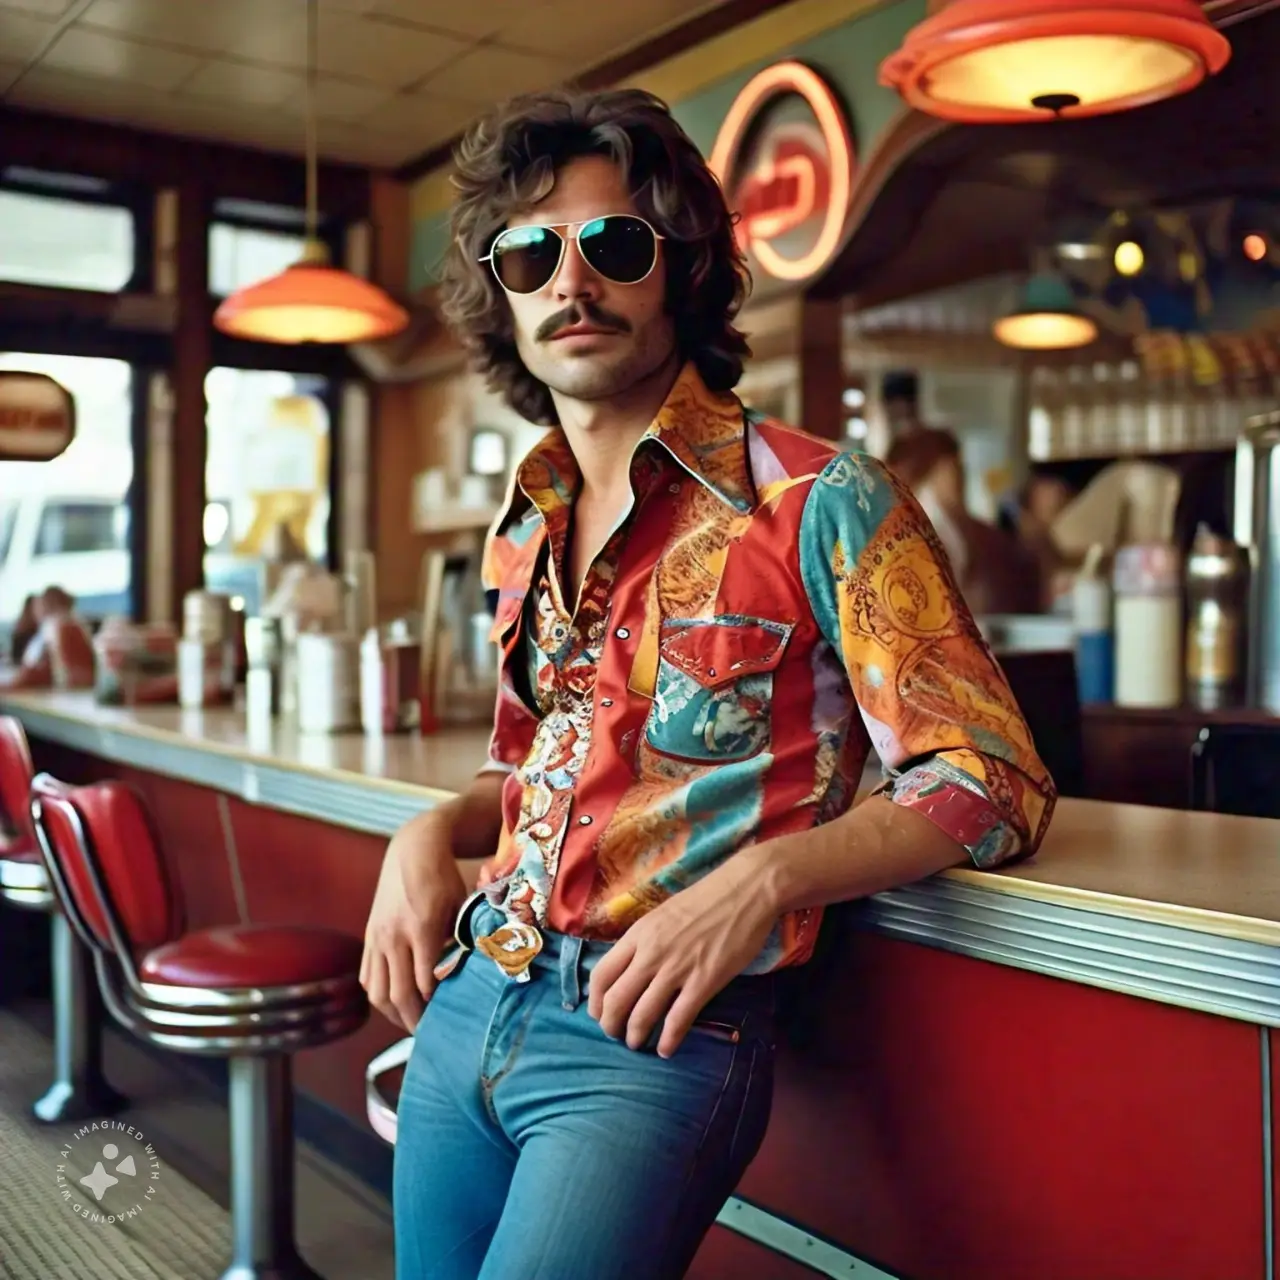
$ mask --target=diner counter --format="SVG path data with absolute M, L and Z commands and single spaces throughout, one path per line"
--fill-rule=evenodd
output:
M 1280 941 L 1280 827 L 1268 820 L 1062 798 L 1039 855 L 1025 863 L 992 872 L 964 869 L 878 896 L 856 908 L 860 921 L 875 931 L 1018 967 L 1280 1026 L 1280 988 L 1270 978 Z M 136 769 L 215 789 L 255 806 L 291 813 L 366 834 L 389 836 L 409 818 L 463 788 L 484 760 L 488 735 L 483 727 L 450 728 L 429 736 L 300 735 L 285 722 L 252 739 L 240 711 L 102 707 L 82 693 L 4 693 L 0 709 L 19 716 L 32 737 Z
M 236 795 L 245 801 L 376 835 L 391 836 L 406 820 L 463 789 L 485 761 L 490 734 L 487 726 L 448 727 L 432 735 L 303 734 L 288 720 L 280 717 L 261 733 L 251 733 L 243 711 L 229 708 L 186 710 L 173 705 L 117 707 L 99 705 L 88 692 L 4 692 L 0 693 L 0 710 L 20 718 L 31 736 L 120 763 Z

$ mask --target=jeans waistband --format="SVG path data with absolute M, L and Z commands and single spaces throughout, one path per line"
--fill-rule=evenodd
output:
M 566 1012 L 575 1009 L 586 998 L 589 975 L 601 958 L 613 948 L 613 942 L 583 938 L 539 928 L 543 946 L 529 967 L 558 978 L 562 1004 Z M 738 976 L 710 1004 L 734 1019 L 765 1014 L 771 1019 L 775 1011 L 775 974 Z M 468 960 L 487 959 L 474 951 L 475 942 L 513 919 L 486 898 L 482 898 L 467 915 L 458 940 L 469 950 Z

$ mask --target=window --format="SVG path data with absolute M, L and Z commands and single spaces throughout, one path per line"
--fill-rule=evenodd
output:
M 214 222 L 210 227 L 209 248 L 209 292 L 215 296 L 224 297 L 238 289 L 274 275 L 297 262 L 302 254 L 304 239 L 300 234 Z
M 331 428 L 326 402 L 327 381 L 319 376 L 220 367 L 211 370 L 206 380 L 207 420 L 206 505 L 203 520 L 206 541 L 205 578 L 207 587 L 242 597 L 250 615 L 261 608 L 265 562 L 284 553 L 300 554 L 322 565 L 328 561 L 330 504 L 329 459 Z
M 131 366 L 115 360 L 0 352 L 0 369 L 24 370 L 52 375 L 73 395 L 77 411 L 77 436 L 63 454 L 48 462 L 0 462 L 0 630 L 11 628 L 28 597 L 56 584 L 71 594 L 81 615 L 92 618 L 132 613 L 132 568 L 129 518 L 133 472 Z
M 135 265 L 135 229 L 132 211 L 121 206 L 0 188 L 0 280 L 36 285 L 113 292 L 124 288 L 133 277 Z
M 126 550 L 127 522 L 124 517 L 125 507 L 121 502 L 55 499 L 46 501 L 41 514 L 33 555 L 37 557 L 109 551 Z

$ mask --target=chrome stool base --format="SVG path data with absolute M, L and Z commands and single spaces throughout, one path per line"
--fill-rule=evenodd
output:
M 230 1057 L 228 1107 L 230 1128 L 232 1261 L 221 1280 L 324 1280 L 298 1254 L 294 1234 L 295 1145 L 294 1140 L 292 1062 L 286 1054 Z
M 84 950 L 79 946 L 65 917 L 60 912 L 51 917 L 51 946 L 54 1022 L 54 1082 L 32 1108 L 35 1118 L 46 1124 L 106 1117 L 123 1109 L 129 1101 L 108 1084 L 101 1069 L 102 1020 Z
M 326 1280 L 320 1274 L 310 1267 L 297 1255 L 291 1260 L 283 1260 L 259 1267 L 250 1265 L 234 1265 L 223 1273 L 219 1280 Z
M 93 1078 L 76 1081 L 56 1081 L 31 1108 L 35 1118 L 45 1124 L 53 1124 L 103 1118 L 117 1114 L 128 1106 L 129 1100 L 111 1087 L 99 1074 Z

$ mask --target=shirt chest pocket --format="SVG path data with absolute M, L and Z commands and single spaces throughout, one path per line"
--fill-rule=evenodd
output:
M 776 673 L 794 625 L 737 615 L 725 615 L 706 620 L 663 622 L 659 638 L 659 659 L 652 706 L 645 728 L 646 744 L 661 754 L 698 763 L 726 763 L 748 759 L 764 750 L 770 742 L 772 700 Z

